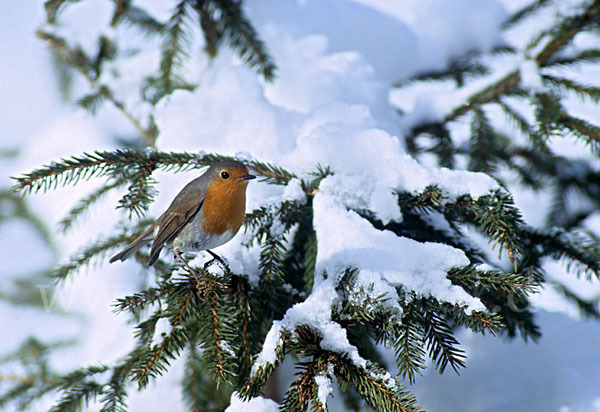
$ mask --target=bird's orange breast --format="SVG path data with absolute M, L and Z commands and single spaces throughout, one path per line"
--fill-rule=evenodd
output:
M 220 235 L 226 231 L 232 231 L 235 235 L 241 226 L 244 218 L 245 210 L 245 195 L 247 182 L 222 182 L 218 181 L 213 183 L 208 187 L 205 200 L 202 209 L 203 216 L 202 223 L 202 229 L 206 232 Z

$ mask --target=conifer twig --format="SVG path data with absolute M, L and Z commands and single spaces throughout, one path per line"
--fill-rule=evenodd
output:
M 555 32 L 556 33 L 553 37 L 535 57 L 536 62 L 539 67 L 543 67 L 551 62 L 556 53 L 572 40 L 574 36 L 600 16 L 600 4 L 594 2 L 582 15 L 564 22 Z M 464 104 L 456 108 L 443 118 L 444 124 L 455 120 L 469 112 L 474 108 L 477 108 L 487 103 L 495 101 L 517 87 L 521 82 L 521 74 L 520 70 L 514 70 L 502 78 L 481 91 L 470 96 Z M 419 131 L 413 130 L 407 140 L 412 140 Z
M 150 128 L 145 128 L 140 121 L 130 112 L 126 108 L 123 102 L 119 100 L 105 87 L 99 84 L 97 80 L 92 74 L 89 67 L 89 62 L 82 62 L 83 56 L 70 48 L 64 40 L 48 32 L 39 29 L 36 33 L 38 38 L 46 42 L 58 56 L 80 73 L 88 82 L 91 88 L 98 91 L 103 91 L 103 96 L 111 102 L 131 123 L 145 140 L 149 146 L 155 146 L 157 134 Z

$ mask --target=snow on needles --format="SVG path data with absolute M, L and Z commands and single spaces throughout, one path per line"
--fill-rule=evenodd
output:
M 358 269 L 357 284 L 376 295 L 386 294 L 389 299 L 383 303 L 396 312 L 401 312 L 396 288 L 400 287 L 474 310 L 484 309 L 481 303 L 445 278 L 448 268 L 470 264 L 463 252 L 447 245 L 419 242 L 376 229 L 355 211 L 367 209 L 383 222 L 403 220 L 397 201 L 397 192 L 418 193 L 430 185 L 438 185 L 451 200 L 465 193 L 477 198 L 498 187 L 488 175 L 424 166 L 405 153 L 398 125 L 398 116 L 388 99 L 389 83 L 361 48 L 348 49 L 322 34 L 298 35 L 289 30 L 281 19 L 268 18 L 269 8 L 255 1 L 251 11 L 265 22 L 259 29 L 282 71 L 275 82 L 267 84 L 241 63 L 234 53 L 225 48 L 210 65 L 205 58 L 197 58 L 187 77 L 197 75 L 200 82 L 194 91 L 179 90 L 159 102 L 154 115 L 160 134 L 158 141 L 160 150 L 201 151 L 256 158 L 288 169 L 304 178 L 320 166 L 329 167 L 333 174 L 322 181 L 314 200 L 314 224 L 318 245 L 314 288 L 306 300 L 289 309 L 280 322 L 275 322 L 257 364 L 272 362 L 282 328 L 293 334 L 298 325 L 307 324 L 320 334 L 322 348 L 348 355 L 359 367 L 366 364 L 348 340 L 345 329 L 330 318 L 338 300 L 336 288 L 340 275 L 349 267 Z M 102 81 L 117 84 L 121 98 L 136 114 L 145 113 L 148 105 L 140 104 L 136 88 L 119 87 L 122 82 L 140 84 L 147 75 L 147 68 L 156 67 L 159 55 L 151 48 L 137 55 L 124 55 L 113 63 L 120 71 L 108 70 Z M 248 192 L 248 208 L 253 209 L 280 199 L 301 200 L 305 197 L 297 178 L 286 187 L 273 188 L 265 183 L 254 182 Z M 257 283 L 258 252 L 244 251 L 242 235 L 218 251 L 234 262 L 234 269 L 248 269 L 252 285 Z M 396 25 L 399 31 L 405 30 L 402 22 L 372 12 L 373 26 Z M 127 33 L 115 32 L 114 36 L 124 37 Z M 322 2 L 314 2 L 314 7 L 322 7 Z
M 193 92 L 179 91 L 160 102 L 155 117 L 161 133 L 159 141 L 162 149 L 197 150 L 232 155 L 242 152 L 288 169 L 302 177 L 317 170 L 318 165 L 330 168 L 333 174 L 322 181 L 314 200 L 314 227 L 317 234 L 318 249 L 314 288 L 306 300 L 289 309 L 282 320 L 274 322 L 253 372 L 266 362 L 273 362 L 282 328 L 293 334 L 298 325 L 306 324 L 318 332 L 324 349 L 347 354 L 359 367 L 366 364 L 348 340 L 345 329 L 331 319 L 332 311 L 338 301 L 336 287 L 340 276 L 348 266 L 358 269 L 358 284 L 379 294 L 387 293 L 389 299 L 386 304 L 400 312 L 396 288 L 401 286 L 414 291 L 421 296 L 434 296 L 441 300 L 466 306 L 470 310 L 483 310 L 481 303 L 445 278 L 448 268 L 470 264 L 463 251 L 442 244 L 422 243 L 378 230 L 353 210 L 367 209 L 384 222 L 401 221 L 402 217 L 397 201 L 397 192 L 417 193 L 432 185 L 438 185 L 451 200 L 465 193 L 477 198 L 498 187 L 488 175 L 423 166 L 406 154 L 394 125 L 399 119 L 388 101 L 385 83 L 359 52 L 329 52 L 327 36 L 311 35 L 297 39 L 271 24 L 263 33 L 267 44 L 272 44 L 275 61 L 287 68 L 292 58 L 295 73 L 302 73 L 301 88 L 296 78 L 282 75 L 273 83 L 264 83 L 231 53 L 223 50 L 203 76 L 203 81 Z M 279 199 L 298 199 L 302 197 L 298 181 L 293 181 L 288 188 L 273 189 L 264 183 L 253 183 L 248 192 L 248 209 L 263 206 L 278 189 Z M 223 251 L 236 253 L 230 244 Z M 190 136 L 196 144 L 190 148 Z
M 315 271 L 333 276 L 340 275 L 348 266 L 360 269 L 358 280 L 365 287 L 372 285 L 375 291 L 387 291 L 394 296 L 394 286 L 402 286 L 414 291 L 423 296 L 432 296 L 445 301 L 468 306 L 470 310 L 484 310 L 480 301 L 466 293 L 462 288 L 452 285 L 446 274 L 449 268 L 469 265 L 469 260 L 461 250 L 439 243 L 421 242 L 398 236 L 391 231 L 375 229 L 371 224 L 352 210 L 347 210 L 334 196 L 322 191 L 314 197 L 314 225 L 317 236 L 318 251 Z M 315 287 L 320 286 L 315 279 Z
M 298 303 L 288 310 L 281 321 L 274 321 L 267 335 L 261 352 L 252 367 L 251 373 L 253 377 L 265 363 L 274 363 L 276 359 L 276 351 L 282 342 L 281 333 L 285 330 L 293 332 L 297 326 L 304 325 L 309 326 L 318 333 L 321 338 L 320 346 L 324 349 L 340 353 L 346 353 L 356 366 L 366 367 L 366 360 L 360 356 L 357 349 L 349 342 L 346 331 L 341 325 L 331 319 L 333 305 L 337 302 L 338 296 L 335 288 L 337 284 L 333 278 L 323 280 L 315 285 L 312 292 L 305 301 Z
M 345 329 L 332 320 L 332 312 L 338 300 L 336 288 L 340 277 L 348 267 L 358 268 L 357 285 L 370 290 L 375 297 L 385 293 L 389 299 L 385 303 L 397 312 L 401 312 L 395 287 L 405 287 L 422 296 L 434 296 L 438 299 L 465 306 L 470 310 L 485 310 L 483 304 L 447 279 L 446 272 L 452 267 L 469 265 L 469 260 L 461 250 L 442 244 L 416 241 L 395 235 L 392 231 L 379 231 L 356 212 L 346 207 L 344 198 L 329 188 L 340 186 L 326 183 L 341 180 L 333 176 L 324 180 L 313 201 L 314 218 L 313 222 L 317 237 L 318 249 L 313 290 L 306 300 L 295 305 L 287 311 L 283 319 L 274 322 L 266 338 L 264 346 L 252 369 L 253 375 L 266 363 L 274 363 L 276 358 L 275 351 L 279 344 L 283 329 L 293 333 L 299 325 L 308 325 L 320 335 L 322 348 L 347 355 L 358 366 L 364 367 L 366 362 L 349 342 Z

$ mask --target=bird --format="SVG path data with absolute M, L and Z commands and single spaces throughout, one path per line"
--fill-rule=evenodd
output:
M 194 273 L 182 256 L 180 252 L 195 252 L 206 250 L 216 258 L 217 256 L 209 250 L 230 241 L 240 229 L 245 215 L 246 191 L 249 180 L 256 178 L 242 162 L 231 160 L 225 160 L 214 164 L 200 176 L 192 180 L 179 192 L 165 212 L 143 233 L 110 259 L 110 263 L 126 260 L 144 246 L 152 241 L 148 265 L 152 266 L 158 259 L 163 246 L 170 248 L 174 254 L 190 271 Z

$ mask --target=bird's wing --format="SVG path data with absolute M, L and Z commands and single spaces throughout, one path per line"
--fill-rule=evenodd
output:
M 205 199 L 205 191 L 193 185 L 194 181 L 192 181 L 178 194 L 169 207 L 159 218 L 157 222 L 159 228 L 151 249 L 149 265 L 152 265 L 157 259 L 164 244 L 174 238 L 182 229 L 201 209 Z

